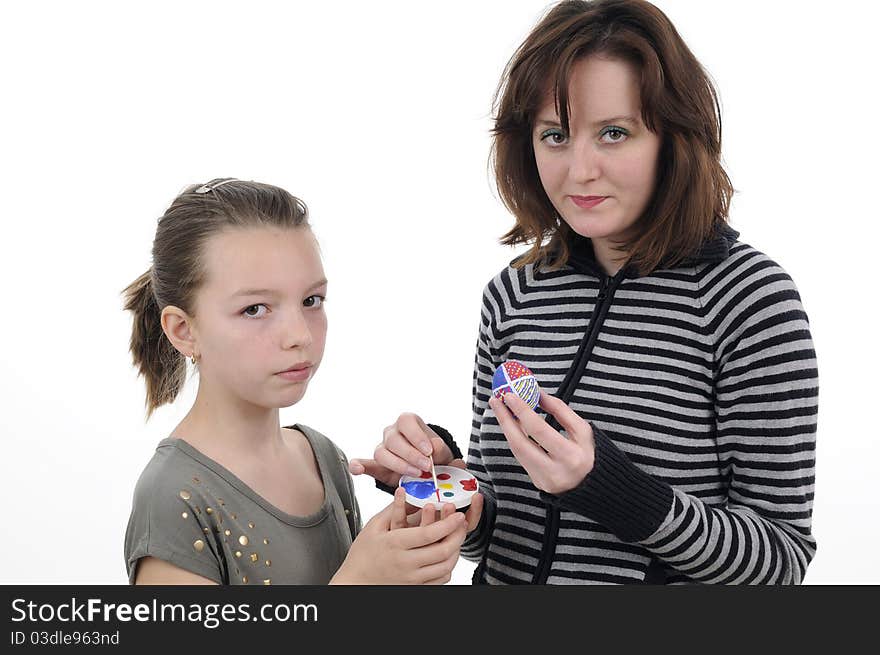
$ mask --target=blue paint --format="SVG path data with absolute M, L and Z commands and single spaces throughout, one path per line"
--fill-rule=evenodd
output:
M 425 499 L 432 495 L 436 490 L 432 480 L 423 481 L 421 480 L 415 480 L 413 481 L 405 482 L 401 485 L 406 491 L 406 493 L 415 498 L 420 499 Z

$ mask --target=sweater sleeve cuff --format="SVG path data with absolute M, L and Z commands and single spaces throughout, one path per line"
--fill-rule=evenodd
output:
M 641 470 L 599 429 L 592 424 L 595 442 L 595 465 L 579 486 L 558 496 L 549 496 L 560 508 L 578 513 L 592 519 L 608 528 L 624 542 L 636 542 L 643 541 L 656 532 L 667 517 L 673 505 L 674 496 L 672 487 Z
M 428 427 L 432 429 L 443 441 L 450 449 L 454 459 L 463 459 L 463 455 L 450 433 L 443 427 L 433 424 L 427 423 Z
M 454 440 L 451 434 L 443 427 L 428 423 L 428 427 L 432 429 L 444 442 L 450 449 L 454 459 L 463 459 L 463 455 Z M 396 487 L 381 482 L 376 479 L 375 484 L 377 489 L 393 495 L 395 493 Z

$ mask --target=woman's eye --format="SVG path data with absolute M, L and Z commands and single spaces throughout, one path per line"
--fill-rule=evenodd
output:
M 603 132 L 601 136 L 604 137 L 611 135 L 613 137 L 605 143 L 618 143 L 624 141 L 626 136 L 628 136 L 627 132 L 621 128 L 612 127 Z
M 540 135 L 540 140 L 545 142 L 553 146 L 561 145 L 565 142 L 567 138 L 564 132 L 558 129 L 553 128 L 545 131 Z
M 249 318 L 261 318 L 265 316 L 265 312 L 261 313 L 252 313 L 251 310 L 257 309 L 258 312 L 260 307 L 265 308 L 267 307 L 263 304 L 257 304 L 246 307 L 242 312 L 243 315 Z
M 324 296 L 317 295 L 313 295 L 308 297 L 302 302 L 305 307 L 318 307 L 322 306 L 326 299 Z

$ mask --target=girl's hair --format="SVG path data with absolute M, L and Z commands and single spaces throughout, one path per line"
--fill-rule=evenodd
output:
M 174 305 L 193 317 L 196 293 L 205 281 L 206 272 L 203 263 L 203 253 L 206 241 L 212 236 L 225 229 L 271 226 L 289 228 L 308 227 L 308 212 L 304 202 L 277 186 L 228 178 L 218 178 L 206 184 L 189 186 L 175 199 L 159 220 L 152 248 L 152 266 L 124 290 L 124 309 L 133 312 L 133 324 L 130 345 L 133 362 L 145 379 L 147 418 L 161 405 L 173 402 L 184 385 L 186 376 L 186 356 L 177 351 L 165 335 L 161 326 L 161 312 L 167 305 Z
M 575 233 L 559 216 L 543 189 L 537 170 L 532 141 L 533 124 L 548 92 L 552 92 L 564 131 L 569 129 L 568 81 L 573 64 L 590 54 L 631 62 L 640 73 L 641 117 L 646 126 L 661 137 L 655 192 L 635 225 L 636 235 L 620 247 L 631 254 L 629 260 L 643 275 L 663 265 L 673 265 L 695 252 L 716 227 L 727 220 L 733 186 L 721 163 L 721 116 L 717 95 L 709 77 L 664 13 L 645 0 L 567 0 L 554 6 L 531 32 L 507 64 L 493 102 L 495 113 L 492 154 L 496 183 L 503 203 L 515 215 L 516 225 L 500 239 L 505 246 L 531 242 L 532 248 L 515 262 L 516 266 L 540 261 L 554 269 L 566 263 Z

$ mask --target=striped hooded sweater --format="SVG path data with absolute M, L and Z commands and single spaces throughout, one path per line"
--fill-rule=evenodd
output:
M 565 267 L 549 272 L 538 265 L 505 268 L 484 289 L 473 381 L 473 423 L 466 463 L 478 479 L 487 503 L 479 525 L 465 540 L 461 555 L 478 563 L 473 582 L 495 584 L 669 583 L 800 584 L 817 545 L 811 533 L 818 389 L 816 361 L 807 318 L 794 283 L 782 268 L 756 249 L 737 240 L 738 233 L 724 225 L 697 255 L 672 268 L 660 269 L 641 277 L 627 267 L 611 278 L 596 263 L 589 239 L 579 239 Z M 488 403 L 495 368 L 507 359 L 519 360 L 534 372 L 543 390 L 560 398 L 594 427 L 595 466 L 578 487 L 557 496 L 538 491 L 512 453 Z

